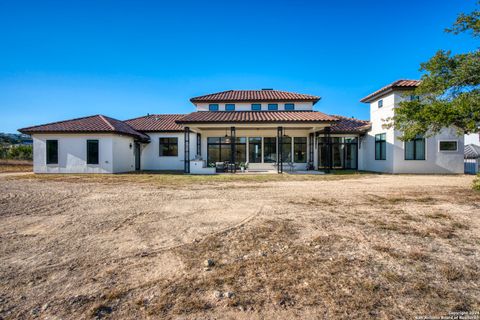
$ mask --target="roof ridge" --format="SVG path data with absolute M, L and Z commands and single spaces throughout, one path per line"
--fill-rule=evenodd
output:
M 164 114 L 150 114 L 133 118 L 124 120 L 120 120 L 124 122 L 128 121 L 131 121 L 143 118 L 154 116 L 183 116 L 188 114 L 174 113 L 166 113 Z
M 115 131 L 115 127 L 108 121 L 107 120 L 104 115 L 99 114 L 98 116 L 114 131 Z M 118 121 L 119 121 L 121 120 L 116 120 Z M 109 118 L 112 119 L 114 118 Z M 113 119 L 115 120 L 117 119 Z

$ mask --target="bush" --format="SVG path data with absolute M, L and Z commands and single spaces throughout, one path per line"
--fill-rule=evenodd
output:
M 17 146 L 1 147 L 0 152 L 0 159 L 24 160 L 32 160 L 33 158 L 33 147 L 30 145 L 15 145 Z
M 480 191 L 480 172 L 475 179 L 473 185 L 473 189 L 479 191 Z

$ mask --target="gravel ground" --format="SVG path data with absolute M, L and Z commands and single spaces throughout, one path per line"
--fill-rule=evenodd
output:
M 471 190 L 472 176 L 348 175 L 332 179 L 322 176 L 276 181 L 248 179 L 240 181 L 215 181 L 205 177 L 193 183 L 168 183 L 168 177 L 157 184 L 154 176 L 145 183 L 140 175 L 110 176 L 106 179 L 35 176 L 0 177 L 0 319 L 59 317 L 63 319 L 116 318 L 313 318 L 370 318 L 398 318 L 447 313 L 453 310 L 479 310 L 480 214 L 480 193 Z M 214 259 L 215 265 L 205 269 L 204 259 Z

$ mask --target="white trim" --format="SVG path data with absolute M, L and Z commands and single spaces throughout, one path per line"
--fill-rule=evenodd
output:
M 458 140 L 454 139 L 441 139 L 443 140 L 438 140 L 438 152 L 444 152 L 449 153 L 458 152 Z M 441 150 L 440 147 L 440 143 L 442 142 L 455 142 L 456 144 L 456 149 L 454 150 Z

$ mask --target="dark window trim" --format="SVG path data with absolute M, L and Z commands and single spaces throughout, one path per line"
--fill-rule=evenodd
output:
M 404 160 L 409 161 L 422 161 L 426 160 L 426 142 L 424 137 L 415 137 L 417 138 L 407 141 L 404 142 Z M 418 158 L 417 160 L 417 146 L 416 141 L 420 141 L 418 140 L 423 140 L 423 160 L 422 158 Z M 413 159 L 407 159 L 407 142 L 413 142 Z
M 95 139 L 89 139 L 86 141 L 87 155 L 87 164 L 96 165 L 100 164 L 99 163 L 99 140 Z M 90 154 L 90 150 L 89 145 L 93 143 L 94 145 L 95 143 L 97 148 L 96 153 L 96 160 L 92 160 L 93 155 Z
M 209 108 L 208 106 L 209 111 L 219 111 L 219 104 L 209 104 Z
M 386 133 L 375 134 L 375 146 L 374 150 L 375 154 L 375 160 L 381 160 L 386 160 Z M 378 142 L 379 145 L 380 143 L 380 153 L 379 151 L 380 157 L 377 157 L 377 151 L 376 153 L 377 148 L 376 146 Z M 385 135 L 385 138 L 381 140 L 377 140 L 376 136 L 383 136 L 381 135 Z M 382 152 L 385 147 L 385 157 L 382 159 L 382 155 L 384 152 Z
M 293 137 L 293 162 L 296 163 L 307 163 L 307 153 L 308 149 L 307 148 L 307 144 L 308 140 L 307 137 Z M 295 158 L 296 157 L 295 152 L 295 147 L 297 144 L 300 145 L 304 145 L 305 151 L 305 160 L 300 162 L 297 162 Z M 306 141 L 304 142 L 296 142 L 297 139 L 303 139 Z
M 230 104 L 225 104 L 225 111 L 235 111 L 235 104 L 234 104 L 228 103 Z M 229 107 L 232 107 L 231 110 L 228 110 Z
M 285 103 L 284 106 L 284 110 L 289 111 L 295 110 L 295 104 L 293 103 Z M 288 109 L 287 107 L 288 105 Z
M 261 111 L 261 104 L 257 103 L 253 103 L 252 105 L 251 103 L 251 110 L 254 111 Z M 259 107 L 258 108 L 258 109 L 255 108 Z
M 178 137 L 159 137 L 159 157 L 178 157 Z M 171 146 L 176 146 L 176 155 L 161 155 L 160 153 L 162 149 L 162 145 L 167 145 L 168 147 L 168 151 L 172 151 L 175 150 L 175 149 L 172 149 Z M 168 142 L 166 143 L 162 143 L 161 140 L 163 139 L 168 139 Z M 173 143 L 169 140 L 174 139 L 177 142 Z
M 382 108 L 383 106 L 383 99 L 379 99 L 381 100 L 378 100 L 378 108 Z
M 458 140 L 439 140 L 438 143 L 438 152 L 458 152 Z M 456 149 L 454 150 L 442 150 L 441 147 L 441 143 L 443 142 L 454 142 L 456 147 Z
M 50 140 L 46 140 L 46 164 L 58 164 L 58 140 L 54 140 L 48 139 Z M 55 145 L 56 151 L 54 158 L 55 159 L 51 159 L 51 156 L 49 150 L 49 144 L 50 144 L 52 143 Z
M 278 104 L 268 104 L 267 106 L 267 110 L 270 111 L 277 111 L 278 109 Z

